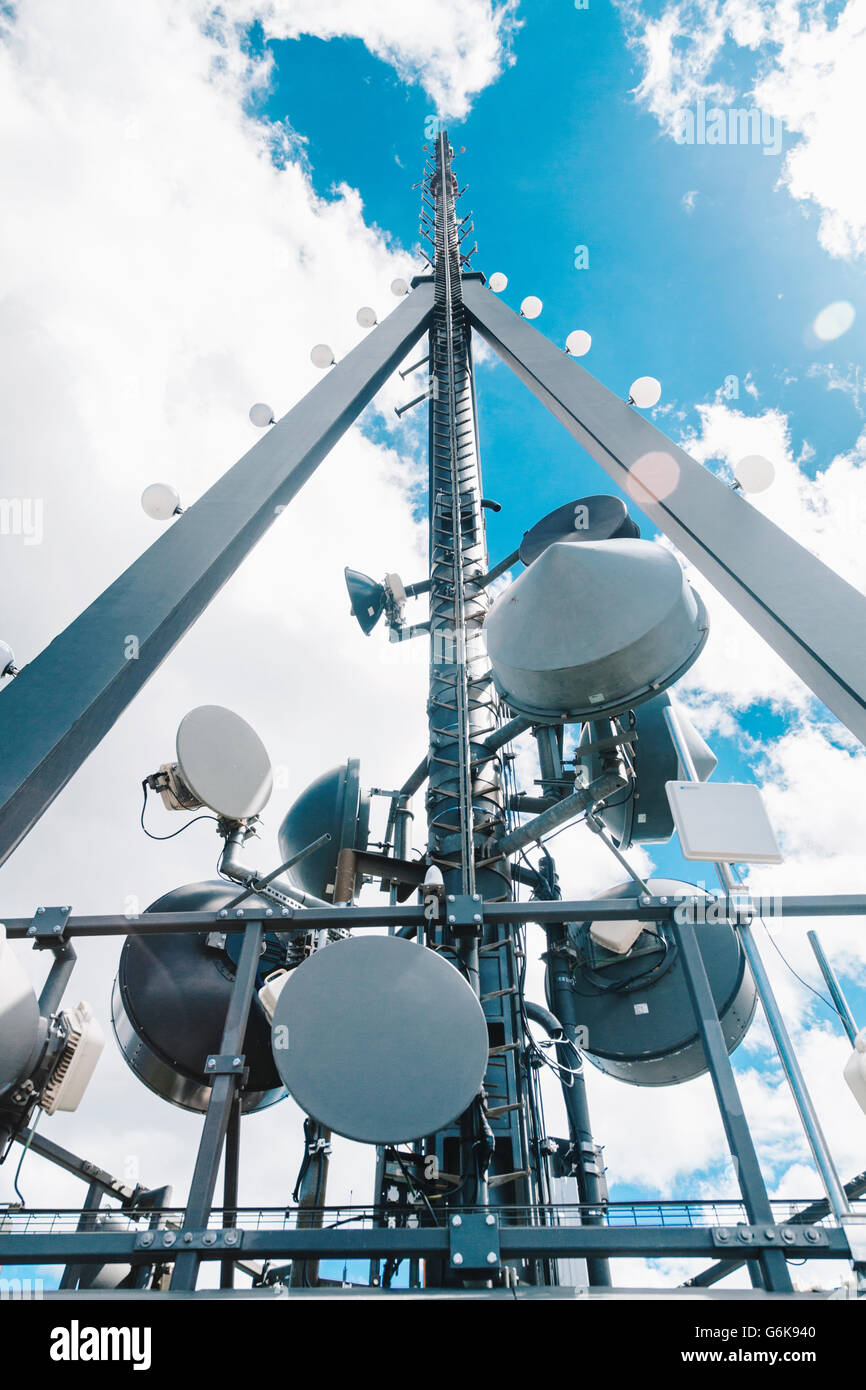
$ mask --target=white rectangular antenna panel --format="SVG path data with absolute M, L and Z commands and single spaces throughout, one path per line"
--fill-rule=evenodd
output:
M 752 784 L 669 781 L 665 785 L 683 856 L 689 861 L 782 863 L 782 856 L 759 789 Z

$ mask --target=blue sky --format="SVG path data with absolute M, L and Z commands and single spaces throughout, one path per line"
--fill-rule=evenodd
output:
M 624 395 L 632 378 L 648 372 L 660 378 L 670 415 L 657 414 L 659 426 L 676 437 L 701 425 L 694 406 L 712 400 L 731 374 L 739 379 L 739 397 L 731 404 L 748 415 L 775 408 L 788 416 L 793 451 L 811 476 L 856 440 L 863 422 L 850 394 L 832 390 L 809 368 L 862 362 L 866 340 L 866 315 L 860 314 L 841 342 L 820 343 L 808 329 L 822 307 L 838 300 L 863 304 L 863 268 L 831 256 L 817 243 L 817 216 L 778 188 L 788 132 L 775 155 L 758 145 L 700 146 L 674 143 L 634 98 L 641 72 L 616 7 L 592 0 L 585 11 L 558 0 L 536 0 L 521 9 L 522 25 L 513 41 L 514 63 L 477 99 L 466 121 L 447 123 L 454 148 L 467 147 L 456 163 L 460 184 L 469 183 L 460 211 L 473 210 L 479 249 L 472 268 L 508 273 L 507 301 L 516 309 L 525 293 L 541 296 L 545 310 L 535 326 L 560 344 L 575 326 L 591 331 L 594 347 L 581 364 Z M 359 40 L 304 39 L 273 43 L 275 76 L 263 110 L 271 120 L 288 120 L 303 141 L 315 191 L 326 198 L 343 182 L 359 189 L 367 218 L 409 246 L 417 239 L 418 179 L 426 123 L 435 111 L 423 91 L 401 84 L 390 66 L 371 55 Z M 484 362 L 477 375 L 485 490 L 504 506 L 487 524 L 492 561 L 511 551 L 532 521 L 571 496 L 612 488 L 607 479 L 502 364 Z M 785 732 L 788 720 L 759 701 L 739 716 L 740 735 L 713 738 L 721 780 L 751 779 L 764 741 Z M 701 878 L 702 867 L 684 864 L 675 842 L 649 849 L 658 872 L 688 879 Z M 725 58 L 725 76 L 747 88 L 749 55 Z M 852 1005 L 866 1018 L 866 990 L 848 980 Z M 589 248 L 589 268 L 574 267 L 577 247 Z M 618 1196 L 640 1195 L 643 1185 L 618 1184 Z M 817 1017 L 834 1017 L 819 1003 Z

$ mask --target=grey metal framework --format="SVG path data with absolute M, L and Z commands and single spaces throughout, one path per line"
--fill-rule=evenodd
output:
M 408 298 L 13 681 L 0 697 L 0 862 L 12 851 L 374 393 L 424 334 L 429 334 L 430 574 L 430 744 L 424 759 L 394 796 L 394 859 L 406 858 L 408 802 L 427 780 L 428 862 L 443 871 L 440 911 L 421 903 L 377 905 L 237 906 L 229 910 L 76 917 L 67 905 L 4 921 L 9 939 L 26 939 L 55 957 L 41 1003 L 56 1008 L 75 959 L 73 941 L 108 936 L 236 930 L 244 935 L 219 1051 L 205 1061 L 213 1083 L 187 1202 L 172 1208 L 170 1190 L 131 1187 L 27 1128 L 11 1135 L 88 1184 L 80 1211 L 0 1211 L 0 1264 L 65 1264 L 64 1293 L 85 1293 L 95 1266 L 123 1262 L 133 1269 L 126 1286 L 146 1297 L 152 1270 L 169 1271 L 171 1297 L 190 1296 L 202 1261 L 220 1260 L 222 1289 L 230 1292 L 238 1266 L 268 1284 L 268 1262 L 286 1260 L 315 1287 L 321 1259 L 369 1259 L 374 1283 L 408 1260 L 412 1285 L 433 1296 L 496 1296 L 519 1275 L 534 1288 L 557 1287 L 564 1258 L 586 1259 L 589 1285 L 601 1296 L 610 1283 L 610 1257 L 705 1257 L 716 1262 L 690 1282 L 700 1290 L 746 1263 L 757 1297 L 792 1295 L 787 1259 L 842 1258 L 866 1270 L 866 1175 L 840 1184 L 750 928 L 753 919 L 864 915 L 866 896 L 832 895 L 750 897 L 720 865 L 721 893 L 708 899 L 658 897 L 637 888 L 631 898 L 562 902 L 549 854 L 537 870 L 509 857 L 589 806 L 584 792 L 563 795 L 557 730 L 535 725 L 545 809 L 527 827 L 505 793 L 504 749 L 531 721 L 503 717 L 477 637 L 487 609 L 488 568 L 471 353 L 472 328 L 485 337 L 576 438 L 859 738 L 866 739 L 866 656 L 849 635 L 866 627 L 866 601 L 489 293 L 467 266 L 448 136 L 442 131 L 422 184 L 431 241 L 431 277 L 418 277 Z M 324 1207 L 327 1134 L 312 1125 L 307 1139 L 313 1182 L 300 1182 L 298 1206 L 288 1213 L 237 1209 L 243 1045 L 262 936 L 276 927 L 286 933 L 386 927 L 456 953 L 482 1004 L 490 1033 L 490 1059 L 482 1092 L 459 1122 L 413 1147 L 455 1183 L 438 1210 L 389 1208 L 388 1151 L 380 1151 L 374 1206 L 350 1211 Z M 589 1116 L 573 1017 L 565 994 L 552 999 L 556 1014 L 523 999 L 521 935 L 529 922 L 545 929 L 551 954 L 562 949 L 566 923 L 589 919 L 665 922 L 676 942 L 741 1192 L 740 1202 L 623 1204 L 609 1201 Z M 784 1212 L 770 1200 L 739 1096 L 693 925 L 713 913 L 738 931 L 828 1196 Z M 528 1022 L 549 1030 L 563 1074 L 569 1137 L 557 1142 L 543 1132 Z M 554 1178 L 572 1179 L 576 1203 L 554 1200 Z M 140 641 L 137 661 L 124 660 L 124 639 L 132 632 Z M 665 468 L 650 475 L 639 465 L 649 455 L 665 457 Z M 513 881 L 532 887 L 531 901 L 512 901 Z M 222 1155 L 226 1157 L 222 1205 L 214 1205 Z M 842 999 L 818 945 L 822 971 Z

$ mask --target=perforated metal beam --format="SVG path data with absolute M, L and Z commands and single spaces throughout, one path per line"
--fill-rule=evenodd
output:
M 758 509 L 690 457 L 639 412 L 600 383 L 482 285 L 468 278 L 463 287 L 464 303 L 473 326 L 617 484 L 776 651 L 818 697 L 862 742 L 866 743 L 866 598 L 771 522 Z
M 0 864 L 17 846 L 284 508 L 426 330 L 432 309 L 432 287 L 421 284 L 183 515 L 33 661 L 28 664 L 0 696 Z M 137 641 L 135 659 L 129 659 L 131 636 Z

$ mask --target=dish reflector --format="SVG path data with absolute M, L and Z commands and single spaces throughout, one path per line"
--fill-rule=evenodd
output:
M 543 306 L 542 301 L 536 296 L 527 296 L 522 302 L 520 308 L 521 315 L 528 319 L 535 319 L 541 314 Z
M 569 502 L 549 513 L 524 534 L 518 552 L 520 561 L 526 566 L 532 564 L 550 545 L 558 542 L 597 541 L 618 538 L 639 538 L 640 529 L 630 517 L 624 503 L 618 498 L 608 495 L 594 495 Z
M 368 329 L 376 325 L 377 321 L 376 311 L 372 308 L 368 306 L 363 306 L 357 311 L 356 320 L 361 327 Z
M 155 483 L 146 487 L 141 496 L 141 505 L 146 514 L 154 520 L 167 520 L 180 510 L 180 496 L 176 489 L 170 485 L 162 483 Z
M 275 422 L 272 408 L 267 403 L 259 402 L 252 405 L 249 411 L 249 417 L 252 424 L 259 428 L 264 428 Z
M 409 286 L 405 279 L 401 278 L 396 278 L 391 282 L 390 289 L 393 294 L 398 297 L 402 297 L 409 293 Z
M 590 350 L 592 342 L 591 334 L 583 330 L 575 330 L 568 335 L 565 345 L 567 351 L 570 355 L 577 356 L 583 356 Z
M 0 639 L 0 680 L 7 675 L 16 674 L 15 659 L 13 649 L 5 642 Z
M 567 937 L 577 956 L 570 968 L 573 1017 L 585 1027 L 588 1039 L 585 1051 L 590 1061 L 609 1075 L 635 1086 L 677 1085 L 708 1070 L 684 971 L 669 924 L 631 919 L 616 924 L 588 921 L 570 924 Z M 736 932 L 710 902 L 705 890 L 684 882 L 651 878 L 646 883 L 653 896 L 696 898 L 696 907 L 689 910 L 728 1051 L 732 1052 L 748 1031 L 756 1006 L 756 991 Z M 635 897 L 638 891 L 632 880 L 599 894 L 598 901 Z M 561 966 L 547 963 L 549 986 L 561 987 L 562 981 L 552 978 Z M 636 933 L 631 949 L 625 952 L 605 946 L 606 937 L 617 949 Z
M 651 542 L 629 538 L 597 542 L 552 544 L 496 599 L 485 620 L 484 631 L 496 686 L 514 712 L 570 721 L 618 713 L 649 700 L 675 682 L 694 663 L 706 640 L 709 624 L 702 602 L 686 581 L 678 561 L 669 551 Z
M 316 367 L 324 369 L 334 364 L 335 360 L 334 353 L 330 346 L 323 344 L 317 344 L 311 349 L 310 356 L 311 361 Z
M 179 772 L 185 784 L 200 802 L 230 820 L 246 820 L 259 813 L 270 799 L 273 783 L 270 759 L 259 737 L 246 721 L 229 709 L 214 705 L 205 705 L 192 710 L 182 720 L 177 732 L 176 747 Z
M 368 935 L 336 943 L 316 952 L 293 972 L 277 998 L 272 1027 L 273 1055 L 282 1080 L 301 1108 L 330 1130 L 360 1142 L 383 1144 L 406 1142 L 436 1132 L 455 1120 L 470 1104 L 482 1086 L 488 1058 L 489 1038 L 483 1010 L 470 986 L 457 969 L 433 951 L 401 938 Z
M 771 461 L 759 455 L 750 455 L 739 461 L 734 470 L 735 479 L 745 493 L 758 493 L 765 490 L 771 486 L 775 478 L 775 468 Z
M 320 898 L 333 899 L 339 854 L 342 849 L 366 850 L 368 844 L 370 807 L 369 797 L 360 786 L 360 760 L 350 758 L 346 763 L 322 773 L 297 797 L 284 818 L 278 833 L 278 841 L 283 863 L 327 832 L 332 839 L 288 870 L 288 877 L 301 889 Z
M 36 998 L 24 968 L 7 944 L 5 924 L 0 924 L 0 1095 L 28 1076 L 39 1055 L 38 1049 L 40 1016 Z
M 495 293 L 501 293 L 507 288 L 508 282 L 507 276 L 500 272 L 494 272 L 490 277 L 488 283 L 489 289 Z
M 647 409 L 656 405 L 661 395 L 661 386 L 658 380 L 648 376 L 637 378 L 632 384 L 629 391 L 630 403 L 642 409 Z

